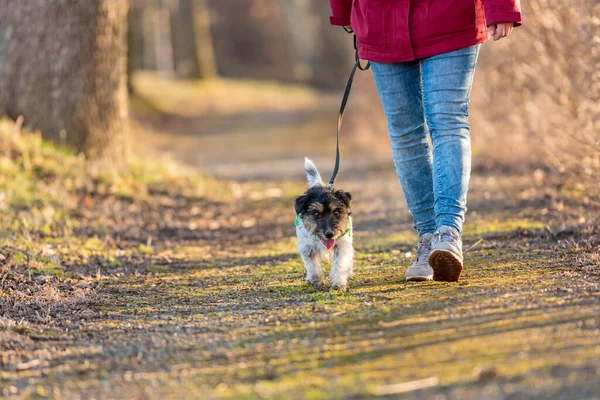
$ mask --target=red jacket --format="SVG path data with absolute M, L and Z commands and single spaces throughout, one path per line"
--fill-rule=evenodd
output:
M 447 52 L 485 42 L 489 36 L 487 26 L 499 23 L 513 22 L 516 26 L 521 25 L 520 0 L 329 0 L 333 15 L 330 19 L 332 25 L 352 25 L 359 42 L 359 55 L 363 59 L 379 62 L 400 62 L 409 61 Z

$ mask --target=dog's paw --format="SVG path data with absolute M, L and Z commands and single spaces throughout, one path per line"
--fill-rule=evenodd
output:
M 323 290 L 325 287 L 325 282 L 321 279 L 314 279 L 312 280 L 307 280 L 307 283 L 313 287 L 318 290 Z
M 330 290 L 336 290 L 344 292 L 348 291 L 347 290 L 347 285 L 345 284 L 333 284 L 330 286 Z

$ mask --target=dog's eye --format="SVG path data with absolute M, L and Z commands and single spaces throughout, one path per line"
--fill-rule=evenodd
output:
M 320 214 L 320 212 L 318 211 L 313 211 L 313 215 L 315 216 L 319 216 Z
M 336 209 L 333 213 L 336 217 L 340 215 L 340 212 L 337 210 Z

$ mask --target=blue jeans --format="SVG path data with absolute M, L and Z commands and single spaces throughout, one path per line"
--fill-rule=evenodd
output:
M 402 186 L 408 208 L 414 219 L 414 228 L 421 234 L 433 232 L 441 226 L 451 226 L 461 233 L 466 209 L 467 194 L 471 165 L 470 129 L 468 119 L 468 107 L 474 72 L 480 45 L 470 47 L 410 62 L 398 63 L 372 63 L 373 74 L 388 122 L 389 134 L 396 170 Z

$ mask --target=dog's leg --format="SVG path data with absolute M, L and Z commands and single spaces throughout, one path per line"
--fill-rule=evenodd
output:
M 354 262 L 352 241 L 351 237 L 347 237 L 342 240 L 338 241 L 334 250 L 333 262 L 330 274 L 331 289 L 336 290 L 341 290 L 345 291 L 347 288 L 347 281 L 353 277 L 353 260 Z
M 316 252 L 311 249 L 303 249 L 300 253 L 304 263 L 307 273 L 306 279 L 308 283 L 317 289 L 322 289 L 324 286 L 324 279 L 322 270 L 321 265 L 320 255 Z

